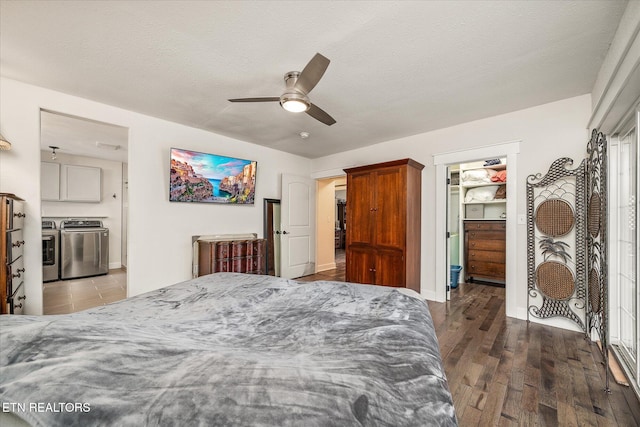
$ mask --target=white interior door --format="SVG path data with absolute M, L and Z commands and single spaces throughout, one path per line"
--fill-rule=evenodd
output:
M 281 221 L 281 241 L 280 272 L 282 278 L 294 278 L 315 273 L 315 192 L 316 184 L 314 180 L 306 177 L 282 174 Z

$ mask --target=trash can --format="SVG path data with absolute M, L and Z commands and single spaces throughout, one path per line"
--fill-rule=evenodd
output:
M 450 287 L 453 288 L 457 288 L 459 279 L 459 275 L 462 269 L 462 267 L 458 265 L 451 265 L 450 268 Z

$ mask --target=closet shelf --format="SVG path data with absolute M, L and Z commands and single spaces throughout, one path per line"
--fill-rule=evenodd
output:
M 468 184 L 462 184 L 462 188 L 473 188 L 489 186 L 498 185 L 506 185 L 506 182 L 490 182 L 492 183 L 488 183 Z
M 498 200 L 482 201 L 478 201 L 462 202 L 463 205 L 478 204 L 498 204 L 502 203 L 502 204 L 506 203 L 507 200 L 505 199 L 496 199 Z

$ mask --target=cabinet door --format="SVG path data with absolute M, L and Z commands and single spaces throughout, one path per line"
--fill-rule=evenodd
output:
M 405 286 L 405 265 L 402 251 L 394 251 L 380 250 L 376 259 L 375 276 L 376 280 L 375 284 L 388 286 L 401 287 Z
M 357 247 L 359 248 L 348 248 L 346 252 L 346 281 L 349 282 L 374 284 L 375 280 L 376 257 L 374 249 L 363 248 Z
M 62 165 L 62 195 L 61 199 L 66 201 L 87 202 L 101 202 L 101 169 L 95 167 L 68 165 Z
M 375 176 L 375 193 L 374 212 L 375 220 L 374 224 L 375 243 L 379 246 L 393 248 L 403 249 L 405 245 L 406 221 L 405 181 L 403 175 L 405 168 L 396 167 L 378 171 Z
M 365 244 L 373 244 L 373 202 L 372 198 L 373 186 L 372 173 L 356 173 L 348 175 L 347 192 L 347 246 L 360 243 Z
M 41 199 L 44 201 L 58 201 L 60 198 L 60 164 L 57 163 L 41 162 Z

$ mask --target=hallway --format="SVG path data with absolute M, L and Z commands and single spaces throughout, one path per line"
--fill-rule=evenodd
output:
M 336 249 L 336 254 L 335 259 L 336 265 L 336 269 L 329 270 L 295 279 L 295 280 L 303 282 L 307 282 L 319 280 L 324 280 L 344 282 L 345 280 L 346 263 L 345 260 L 345 249 Z

